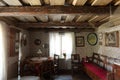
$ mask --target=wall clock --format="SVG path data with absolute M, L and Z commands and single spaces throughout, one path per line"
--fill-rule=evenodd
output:
M 98 39 L 96 33 L 89 33 L 87 37 L 87 40 L 89 44 L 93 46 L 97 44 Z

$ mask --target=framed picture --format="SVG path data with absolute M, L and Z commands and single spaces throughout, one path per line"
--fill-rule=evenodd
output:
M 41 44 L 41 40 L 39 39 L 35 39 L 34 42 L 35 45 L 40 45 Z
M 21 46 L 26 46 L 27 44 L 27 35 L 26 34 L 22 34 L 21 39 Z
M 120 32 L 117 31 L 113 32 L 105 33 L 105 45 L 108 46 L 115 47 L 119 47 L 119 33 Z
M 85 43 L 84 38 L 83 36 L 77 36 L 76 39 L 76 47 L 84 47 Z
M 98 39 L 96 33 L 89 33 L 87 37 L 87 40 L 89 44 L 93 46 L 97 44 Z
M 99 40 L 102 40 L 103 38 L 103 33 L 101 31 L 99 34 L 98 32 L 98 36 Z
M 103 33 L 101 32 L 99 33 L 98 33 L 99 45 L 102 45 L 103 43 Z
M 19 54 L 19 32 L 16 32 L 15 37 L 15 53 L 18 54 Z

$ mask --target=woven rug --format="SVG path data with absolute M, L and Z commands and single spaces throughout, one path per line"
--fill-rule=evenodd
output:
M 63 75 L 61 76 L 55 76 L 55 80 L 73 80 L 72 77 L 72 76 L 67 75 Z

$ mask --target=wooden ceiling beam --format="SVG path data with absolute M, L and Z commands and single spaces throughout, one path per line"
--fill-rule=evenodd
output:
M 70 32 L 68 31 L 72 32 L 70 31 L 75 32 L 95 32 L 95 29 L 93 28 L 65 28 L 67 29 L 59 28 L 31 28 L 26 30 L 33 31 L 38 31 L 51 32 L 52 31 L 53 32 L 57 32 L 55 31 L 60 32 Z
M 87 22 L 78 23 L 76 22 L 64 22 L 66 23 L 52 22 L 44 23 L 38 22 L 40 23 L 17 23 L 16 26 L 24 29 L 31 28 L 92 28 L 90 24 Z M 104 22 L 98 23 L 99 22 L 93 24 L 97 27 L 96 28 Z
M 114 2 L 116 3 L 113 5 L 117 6 L 115 5 L 120 5 L 120 0 L 115 0 Z
M 110 14 L 109 7 L 109 6 L 104 7 L 100 7 L 94 6 L 96 7 L 92 6 L 46 6 L 32 7 L 27 6 L 25 7 L 0 7 L 0 16 L 38 16 L 42 14 L 77 14 L 84 15 L 88 14 L 101 15 L 108 15 Z M 112 13 L 116 8 L 117 7 L 112 7 Z

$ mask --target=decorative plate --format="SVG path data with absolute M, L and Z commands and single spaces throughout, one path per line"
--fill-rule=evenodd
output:
M 40 45 L 41 43 L 40 39 L 35 39 L 34 42 L 35 45 Z
M 88 33 L 87 39 L 88 43 L 93 46 L 97 44 L 98 39 L 96 33 L 90 33 L 89 35 Z

